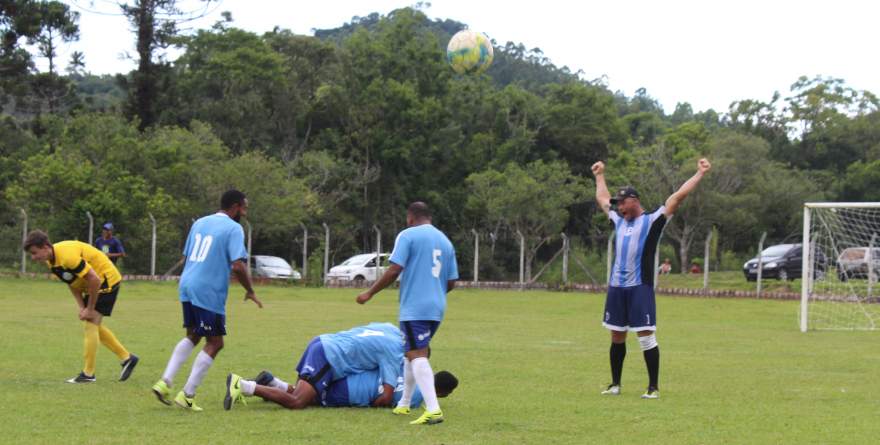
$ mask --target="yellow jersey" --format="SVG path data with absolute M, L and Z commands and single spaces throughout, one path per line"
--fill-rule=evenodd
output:
M 47 261 L 47 265 L 53 273 L 75 290 L 83 292 L 89 291 L 85 276 L 93 269 L 101 281 L 99 293 L 108 293 L 118 284 L 122 281 L 122 276 L 106 254 L 90 245 L 79 241 L 62 241 L 53 244 L 54 256 L 54 261 Z

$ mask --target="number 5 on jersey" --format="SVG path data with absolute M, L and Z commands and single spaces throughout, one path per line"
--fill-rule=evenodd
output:
M 201 234 L 197 233 L 195 235 L 195 239 L 189 259 L 192 262 L 202 262 L 206 259 L 213 240 L 213 237 L 209 235 L 202 238 Z
M 440 273 L 442 268 L 442 264 L 440 260 L 440 257 L 442 253 L 440 249 L 433 249 L 433 262 L 432 273 L 433 277 L 438 278 L 440 277 Z

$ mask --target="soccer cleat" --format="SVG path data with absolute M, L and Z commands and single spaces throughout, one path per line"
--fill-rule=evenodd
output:
M 263 386 L 270 386 L 270 383 L 274 380 L 274 376 L 269 371 L 263 370 L 253 379 L 258 385 Z
M 177 395 L 174 400 L 175 404 L 187 410 L 195 412 L 200 412 L 204 410 L 195 404 L 194 397 L 187 397 L 183 391 L 180 391 Z
M 397 406 L 392 410 L 392 414 L 397 415 L 410 415 L 411 411 L 410 407 L 405 407 Z
M 163 379 L 160 379 L 157 383 L 152 386 L 152 391 L 156 396 L 160 402 L 166 405 L 171 405 L 172 402 L 171 397 L 171 390 Z
M 612 384 L 608 386 L 606 390 L 602 391 L 601 395 L 620 395 L 621 391 L 620 389 L 620 385 Z
M 246 405 L 247 403 L 241 389 L 240 383 L 242 379 L 239 375 L 232 373 L 227 375 L 226 386 L 226 394 L 224 400 L 224 410 L 230 410 L 235 402 L 240 402 Z
M 660 397 L 658 389 L 653 387 L 648 387 L 648 388 L 645 393 L 640 397 L 643 399 L 657 399 Z
M 444 418 L 443 414 L 441 410 L 433 412 L 426 411 L 417 419 L 409 423 L 412 425 L 422 424 L 429 425 L 437 424 L 443 422 Z
M 130 376 L 139 361 L 138 355 L 130 354 L 129 358 L 121 363 L 122 369 L 120 375 L 119 381 L 126 381 Z
M 87 376 L 84 372 L 80 372 L 77 376 L 66 380 L 67 383 L 72 383 L 76 384 L 81 383 L 92 383 L 96 381 L 95 376 Z

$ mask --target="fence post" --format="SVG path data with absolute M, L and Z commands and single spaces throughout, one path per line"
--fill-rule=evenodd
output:
M 151 258 L 150 275 L 155 276 L 156 259 L 157 245 L 157 232 L 156 221 L 154 217 L 151 213 L 148 213 L 149 219 L 150 217 L 152 227 L 151 244 Z
M 873 266 L 875 260 L 874 255 L 874 251 L 876 243 L 877 233 L 873 233 L 870 241 L 868 251 L 866 256 L 867 264 L 867 297 L 870 298 L 872 297 L 872 289 L 873 285 L 877 280 Z
M 250 271 L 252 264 L 252 227 L 249 221 L 246 220 L 245 223 L 247 226 L 247 252 L 248 258 L 247 262 L 248 270 Z
M 520 288 L 522 290 L 524 287 L 524 277 L 525 255 L 525 241 L 524 237 L 518 229 L 516 232 L 519 238 L 520 246 L 519 278 Z
M 475 229 L 471 229 L 471 231 L 474 236 L 474 264 L 473 281 L 475 284 L 478 283 L 479 261 L 479 233 Z
M 611 235 L 613 236 L 609 236 L 607 247 L 606 275 L 606 285 L 610 285 L 610 281 L 612 274 L 612 270 L 613 262 L 612 264 L 613 252 L 613 245 L 615 236 Z
M 26 212 L 23 208 L 20 208 L 21 215 L 23 216 L 22 242 L 21 246 L 23 246 L 26 240 L 28 232 L 28 216 Z M 22 274 L 26 273 L 26 267 L 27 253 L 22 248 L 21 261 L 21 272 Z
M 307 278 L 308 260 L 307 255 L 308 231 L 307 227 L 300 221 L 300 226 L 303 230 L 303 240 L 302 259 L 302 279 L 306 280 Z
M 88 243 L 89 245 L 93 245 L 93 239 L 94 221 L 93 217 L 90 211 L 86 211 L 86 214 L 89 221 Z
M 327 276 L 329 269 L 329 259 L 330 237 L 330 230 L 328 225 L 324 222 L 322 222 L 325 232 L 324 252 L 323 271 L 323 281 L 326 285 L 327 280 Z
M 705 242 L 704 255 L 703 278 L 703 289 L 708 289 L 709 283 L 709 275 L 710 259 L 709 261 L 710 253 L 710 246 L 713 234 L 711 228 Z
M 763 257 L 762 257 L 763 246 L 767 233 L 768 232 L 763 232 L 759 242 L 759 247 L 757 267 L 757 275 L 756 279 L 757 283 L 757 298 L 761 298 L 762 286 Z
M 563 240 L 563 251 L 562 274 L 562 280 L 563 284 L 568 285 L 568 272 L 569 254 L 570 244 L 569 237 L 563 232 L 561 236 Z
M 375 276 L 374 281 L 378 280 L 381 275 L 381 232 L 377 225 L 373 225 L 373 229 L 376 234 L 376 247 L 375 270 Z

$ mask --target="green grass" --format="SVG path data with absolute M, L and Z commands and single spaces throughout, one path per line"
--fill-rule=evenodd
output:
M 604 296 L 584 293 L 457 291 L 451 294 L 446 318 L 433 345 L 432 367 L 453 371 L 462 381 L 458 391 L 441 402 L 448 422 L 433 427 L 413 427 L 382 409 L 310 409 L 294 413 L 257 400 L 226 413 L 222 408 L 224 375 L 232 370 L 250 376 L 265 368 L 291 380 L 299 354 L 312 336 L 370 322 L 396 320 L 396 290 L 379 295 L 365 307 L 354 303 L 355 291 L 271 286 L 257 289 L 267 306 L 262 311 L 242 302 L 236 287 L 228 304 L 228 335 L 226 344 L 199 391 L 197 400 L 207 410 L 199 415 L 159 404 L 148 390 L 164 368 L 172 347 L 182 337 L 180 311 L 174 283 L 124 283 L 114 316 L 105 321 L 128 348 L 143 358 L 129 382 L 115 382 L 119 367 L 114 356 L 103 347 L 99 350 L 96 385 L 70 385 L 62 382 L 79 371 L 81 364 L 81 328 L 69 292 L 58 282 L 0 279 L 0 388 L 3 402 L 0 443 L 416 443 L 420 444 L 603 443 L 645 442 L 650 444 L 787 443 L 873 443 L 880 431 L 876 418 L 879 353 L 877 332 L 798 332 L 796 320 L 797 302 L 658 297 L 659 341 L 661 348 L 661 400 L 640 400 L 646 381 L 644 363 L 634 338 L 629 341 L 622 397 L 603 397 L 598 394 L 608 382 L 608 334 L 600 324 Z M 187 363 L 174 384 L 179 388 L 190 371 Z

